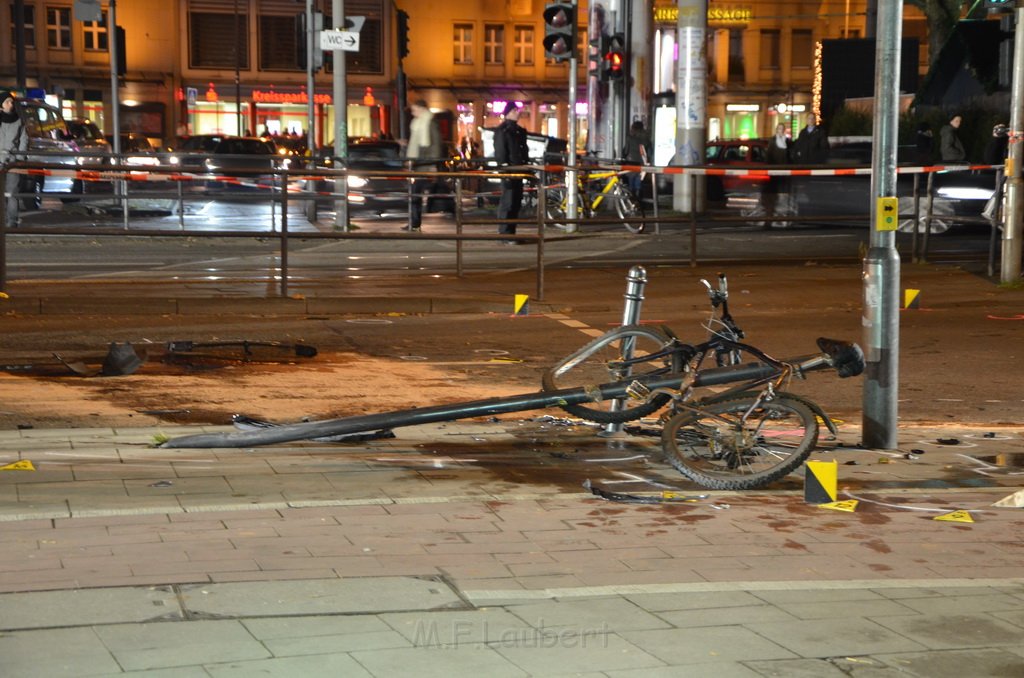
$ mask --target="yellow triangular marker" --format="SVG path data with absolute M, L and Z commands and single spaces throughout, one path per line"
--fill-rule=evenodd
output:
M 920 290 L 908 288 L 904 290 L 904 309 L 915 309 L 919 308 L 919 298 Z
M 23 461 L 14 462 L 1 467 L 0 466 L 0 471 L 6 471 L 10 470 L 17 471 L 35 471 L 36 469 L 30 460 L 21 460 Z
M 10 298 L 8 294 L 3 292 L 0 292 L 0 299 L 8 299 Z
M 846 500 L 844 501 L 839 501 L 820 504 L 816 505 L 820 508 L 823 508 L 840 511 L 849 512 L 854 512 L 859 502 L 858 500 Z
M 952 512 L 934 517 L 933 519 L 940 521 L 963 522 L 971 523 L 975 522 L 969 512 L 964 510 L 958 510 Z
M 516 294 L 514 298 L 514 315 L 519 316 L 529 315 L 529 295 L 523 294 Z

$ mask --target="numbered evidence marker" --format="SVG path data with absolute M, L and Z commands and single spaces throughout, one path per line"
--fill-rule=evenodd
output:
M 878 231 L 893 231 L 897 230 L 899 218 L 899 211 L 898 198 L 894 197 L 878 197 L 876 204 L 876 220 L 875 229 Z

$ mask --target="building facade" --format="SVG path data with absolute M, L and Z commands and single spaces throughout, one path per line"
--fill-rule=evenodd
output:
M 432 108 L 451 112 L 450 140 L 479 140 L 479 129 L 497 124 L 499 110 L 509 99 L 525 106 L 521 122 L 528 130 L 564 138 L 568 124 L 568 64 L 544 57 L 543 0 L 345 0 L 346 15 L 363 17 L 359 53 L 346 53 L 348 130 L 351 136 L 398 135 L 400 69 L 406 75 L 409 102 L 422 97 Z M 297 60 L 301 40 L 297 27 L 306 2 L 289 0 L 122 0 L 116 7 L 117 23 L 126 30 L 126 72 L 120 79 L 121 129 L 140 132 L 162 143 L 172 143 L 175 136 L 200 133 L 305 132 L 309 124 L 305 72 Z M 866 0 L 708 0 L 708 138 L 767 136 L 779 121 L 795 130 L 800 114 L 814 110 L 817 49 L 822 40 L 864 36 Z M 3 11 L 11 29 L 0 32 L 0 78 L 8 87 L 15 84 L 18 35 L 15 7 L 23 6 L 23 67 L 28 87 L 41 89 L 70 116 L 90 117 L 111 131 L 108 3 L 103 2 L 104 20 L 84 23 L 74 16 L 73 0 L 7 0 Z M 642 89 L 653 110 L 633 114 L 653 122 L 655 108 L 673 99 L 679 59 L 675 43 L 677 0 L 634 0 L 652 14 L 639 43 L 644 72 L 635 74 L 627 86 Z M 591 9 L 627 12 L 631 0 L 581 0 L 578 4 L 579 50 L 576 111 L 582 138 L 586 138 L 589 55 L 587 24 Z M 326 53 L 324 66 L 314 80 L 315 137 L 321 145 L 333 141 L 333 53 Z M 926 45 L 924 16 L 906 6 L 903 33 Z M 396 31 L 396 10 L 408 12 L 408 56 L 399 61 Z M 313 0 L 314 9 L 325 14 L 324 26 L 332 26 L 331 0 Z M 927 67 L 927 53 L 922 47 L 921 67 Z

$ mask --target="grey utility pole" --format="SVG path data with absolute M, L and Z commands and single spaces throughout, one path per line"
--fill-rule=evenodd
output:
M 1022 98 L 1024 94 L 1024 7 L 1017 6 L 1014 10 L 1016 24 L 1015 33 L 1011 91 L 1010 140 L 1008 158 L 1006 163 L 1007 197 L 1003 232 L 1000 275 L 1001 282 L 1010 283 L 1018 281 L 1021 275 L 1022 244 L 1021 240 L 1024 235 L 1024 220 L 1021 215 L 1024 210 L 1024 188 L 1021 163 L 1024 159 L 1024 141 L 1022 137 L 1024 122 L 1024 114 Z
M 708 0 L 678 0 L 677 43 L 679 54 L 676 77 L 676 164 L 687 165 L 698 165 L 704 162 L 707 110 L 707 48 L 706 41 Z M 689 175 L 677 175 L 674 181 L 673 208 L 683 213 L 700 212 L 703 208 L 703 181 L 693 181 Z
M 108 44 L 110 59 L 111 105 L 112 141 L 114 156 L 121 154 L 119 108 L 119 85 L 117 69 L 118 58 L 116 34 L 116 0 L 110 0 L 108 14 Z
M 578 123 L 576 115 L 579 53 L 578 39 L 576 44 L 572 46 L 568 72 L 568 115 L 567 120 L 568 128 L 567 132 L 568 140 L 566 158 L 569 168 L 575 168 L 577 161 Z M 566 216 L 572 220 L 578 218 L 578 189 L 576 169 L 566 169 L 567 205 Z M 578 16 L 578 3 L 573 0 L 573 17 Z M 575 222 L 572 227 L 573 232 L 579 229 Z M 579 30 L 574 26 L 573 35 Z
M 306 0 L 306 78 L 307 100 L 307 145 L 310 155 L 311 167 L 316 156 L 315 151 L 315 84 L 314 75 L 316 70 L 315 57 L 319 36 L 314 18 L 314 0 Z
M 898 135 L 899 73 L 903 0 L 889 0 L 879 4 L 876 37 L 875 90 L 871 193 L 873 199 L 871 207 L 872 221 L 869 250 L 864 261 L 864 300 L 863 319 L 866 368 L 863 398 L 862 437 L 865 447 L 891 449 L 897 447 L 897 407 L 898 389 L 900 260 L 895 245 L 895 235 L 898 222 L 898 200 L 896 196 L 896 170 Z
M 346 53 L 341 50 L 334 50 L 333 98 L 335 118 L 334 125 L 334 154 L 337 163 L 336 168 L 347 168 L 348 133 L 347 120 Z M 338 175 L 335 183 L 336 191 L 342 198 L 335 201 L 336 214 L 335 227 L 342 230 L 348 230 L 347 177 Z M 333 26 L 335 30 L 341 31 L 345 30 L 346 20 L 343 0 L 332 0 Z

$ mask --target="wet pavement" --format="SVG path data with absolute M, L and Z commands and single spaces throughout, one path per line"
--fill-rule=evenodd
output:
M 220 427 L 30 430 L 0 432 L 0 616 L 4 676 L 438 675 L 1012 676 L 1024 668 L 1023 509 L 992 505 L 1017 493 L 1024 475 L 1024 428 L 903 427 L 898 450 L 862 450 L 857 426 L 846 425 L 812 459 L 838 462 L 838 504 L 828 509 L 804 501 L 803 478 L 795 475 L 765 490 L 742 493 L 710 492 L 686 481 L 661 460 L 658 439 L 645 434 L 603 437 L 599 428 L 547 415 L 528 419 L 458 422 L 397 429 L 395 438 L 340 444 L 306 442 L 256 448 L 181 450 L 154 447 L 163 437 L 224 429 Z
M 339 444 L 309 442 L 253 448 L 168 449 L 155 446 L 164 438 L 227 429 L 170 423 L 156 427 L 4 430 L 0 434 L 0 647 L 3 676 L 565 676 L 918 676 L 924 678 L 1024 675 L 1024 497 L 1024 427 L 1002 416 L 1017 406 L 978 390 L 964 390 L 962 412 L 945 423 L 902 420 L 896 450 L 861 449 L 859 424 L 845 420 L 836 441 L 823 440 L 812 460 L 837 462 L 837 502 L 829 507 L 806 503 L 801 474 L 754 492 L 710 492 L 687 482 L 661 459 L 659 439 L 642 430 L 609 439 L 597 429 L 544 413 L 396 429 L 394 438 Z M 506 307 L 508 293 L 531 273 L 474 287 L 475 298 L 460 295 L 456 282 L 372 283 L 361 298 L 330 296 L 326 286 L 302 302 L 301 313 L 485 311 Z M 148 288 L 148 303 L 132 287 L 88 287 L 106 297 L 87 298 L 70 286 L 17 286 L 11 304 L 40 313 L 80 313 L 82 307 L 145 308 L 162 297 L 180 314 L 227 303 L 196 291 Z M 930 297 L 924 319 L 981 300 L 988 313 L 1009 320 L 1020 316 L 1011 291 L 996 291 L 968 277 L 915 269 Z M 616 272 L 608 294 L 563 287 L 534 312 L 617 307 L 623 278 Z M 827 306 L 836 293 L 801 279 L 779 291 L 779 306 Z M 1004 378 L 1008 363 L 972 361 L 976 382 Z M 255 297 L 233 300 L 239 313 L 284 308 Z M 665 295 L 648 303 L 651 317 L 679 302 Z M 945 397 L 916 382 L 911 397 Z

